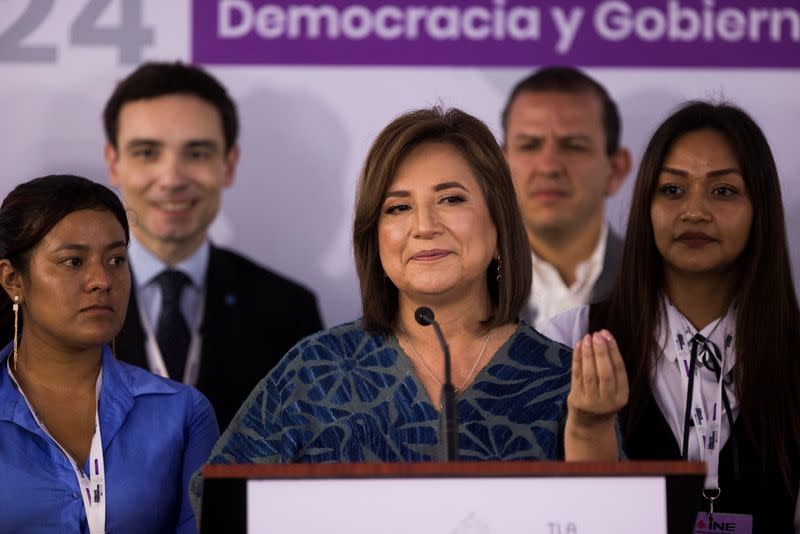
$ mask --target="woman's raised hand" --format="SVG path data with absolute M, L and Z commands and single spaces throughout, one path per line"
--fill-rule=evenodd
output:
M 629 390 L 626 370 L 616 342 L 610 332 L 604 330 L 592 334 L 588 334 L 573 347 L 571 390 L 567 400 L 568 414 L 565 432 L 565 454 L 567 460 L 613 460 L 618 458 L 618 449 L 616 431 L 616 414 L 628 401 Z

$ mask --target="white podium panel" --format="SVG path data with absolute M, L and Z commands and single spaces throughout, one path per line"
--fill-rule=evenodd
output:
M 464 534 L 643 534 L 667 534 L 666 479 L 658 476 L 624 477 L 453 477 L 431 478 L 248 480 L 247 485 L 247 533 L 367 533 L 398 534 L 421 533 Z

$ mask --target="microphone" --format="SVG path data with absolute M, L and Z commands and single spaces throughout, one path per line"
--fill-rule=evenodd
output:
M 423 326 L 432 325 L 444 355 L 444 381 L 442 385 L 442 407 L 445 417 L 445 430 L 444 437 L 446 444 L 446 462 L 456 461 L 458 452 L 458 426 L 455 393 L 455 388 L 452 383 L 451 376 L 451 359 L 449 347 L 438 324 L 435 319 L 433 311 L 427 307 L 423 306 L 416 309 L 415 318 L 418 323 Z

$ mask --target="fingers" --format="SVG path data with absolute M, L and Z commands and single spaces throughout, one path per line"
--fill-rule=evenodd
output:
M 572 369 L 572 388 L 579 387 L 582 389 L 583 384 L 582 365 L 582 341 L 580 340 L 573 346 Z
M 614 412 L 623 406 L 628 400 L 628 386 L 626 370 L 618 347 L 612 335 L 608 331 L 604 330 L 590 335 L 588 334 L 573 347 L 571 400 L 574 406 L 585 410 L 589 413 L 600 414 Z
M 603 331 L 592 334 L 592 340 L 595 356 L 594 361 L 597 371 L 597 386 L 599 397 L 605 399 L 614 397 L 616 393 L 616 375 L 607 339 Z
M 583 387 L 587 395 L 591 397 L 596 397 L 598 393 L 598 371 L 596 363 L 596 345 L 592 335 L 588 334 L 583 337 L 582 344 L 583 351 L 582 365 Z
M 629 392 L 629 387 L 627 373 L 624 362 L 615 339 L 610 332 L 603 330 L 604 334 L 606 337 L 610 351 L 611 360 L 614 370 L 616 386 L 618 393 L 624 396 L 624 402 L 627 403 Z

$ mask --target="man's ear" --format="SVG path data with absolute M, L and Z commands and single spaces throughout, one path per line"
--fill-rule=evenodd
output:
M 240 150 L 238 144 L 233 145 L 225 156 L 225 167 L 224 186 L 228 187 L 232 185 L 234 181 L 236 168 L 239 162 Z
M 24 291 L 24 287 L 21 272 L 14 268 L 9 259 L 2 259 L 0 262 L 0 283 L 12 302 L 14 301 L 14 298 L 18 296 L 22 300 Z
M 632 157 L 628 149 L 621 146 L 618 150 L 609 156 L 611 171 L 606 191 L 606 196 L 612 196 L 618 191 L 631 171 L 632 165 Z
M 117 150 L 111 144 L 107 142 L 104 147 L 104 157 L 107 163 L 109 182 L 112 186 L 117 187 L 120 185 L 117 172 L 118 156 Z

